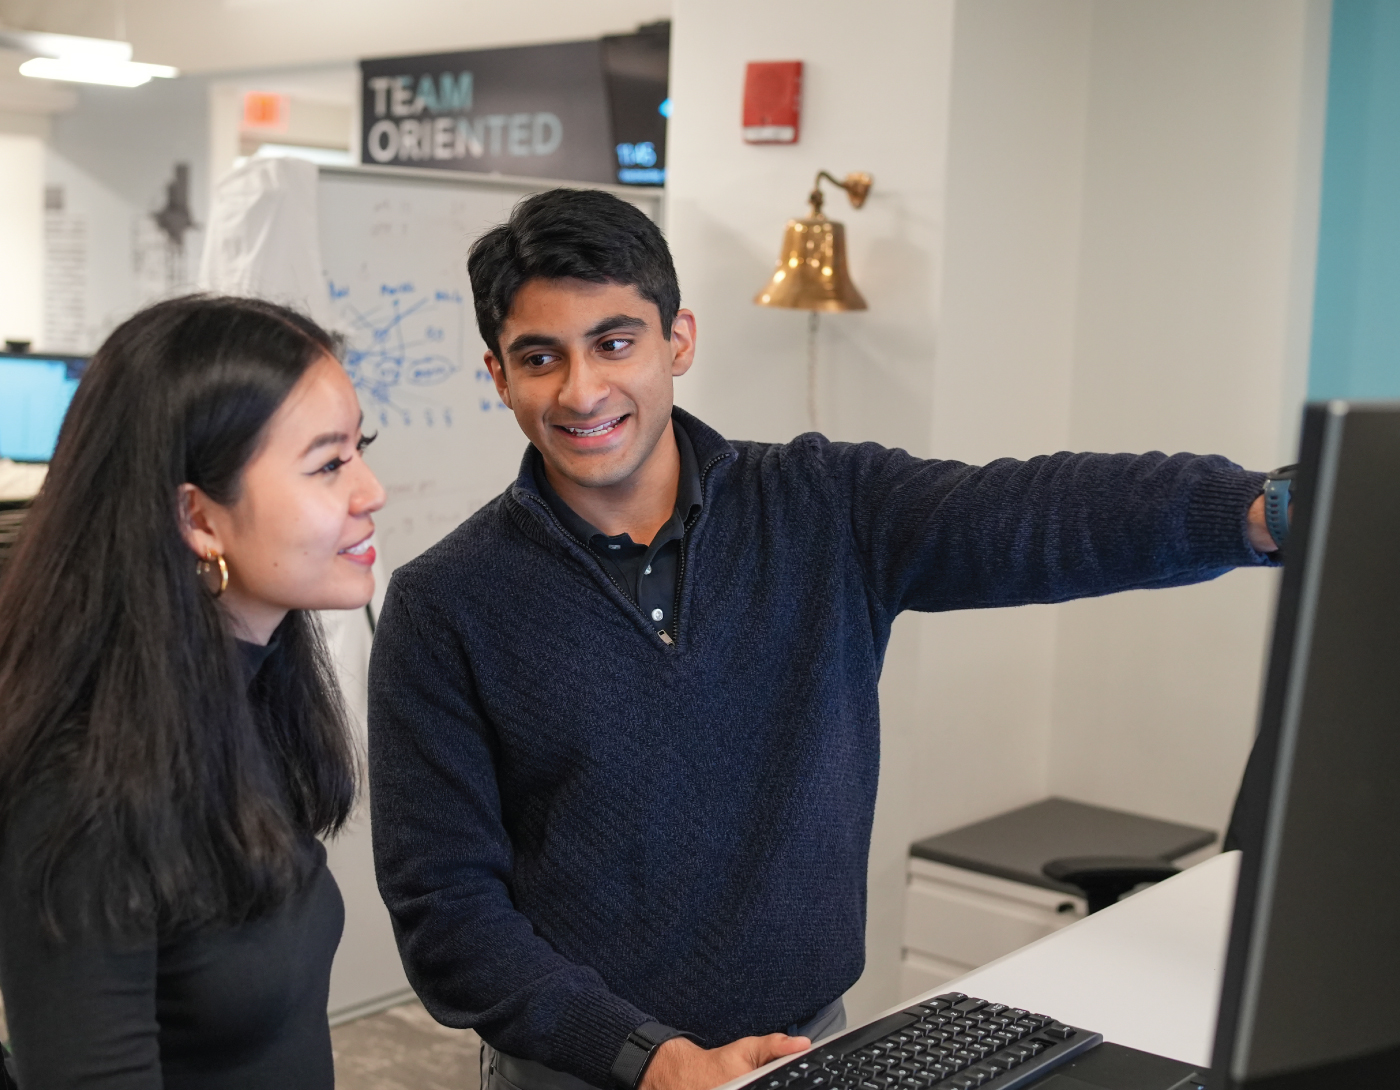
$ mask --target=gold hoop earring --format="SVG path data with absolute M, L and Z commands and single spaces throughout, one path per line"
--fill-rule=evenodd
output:
M 196 570 L 198 576 L 214 598 L 220 597 L 227 588 L 229 577 L 228 568 L 223 556 L 211 548 L 205 558 L 197 561 Z

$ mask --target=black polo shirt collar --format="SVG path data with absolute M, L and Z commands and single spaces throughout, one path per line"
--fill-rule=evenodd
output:
M 538 449 L 533 449 L 532 472 L 538 491 L 565 529 L 578 540 L 585 543 L 633 601 L 641 604 L 640 581 L 646 576 L 663 574 L 652 570 L 660 553 L 668 545 L 683 540 L 686 529 L 702 507 L 701 481 L 698 463 L 691 440 L 684 427 L 673 419 L 673 429 L 680 457 L 680 470 L 676 502 L 671 517 L 660 529 L 651 543 L 637 543 L 627 533 L 610 537 L 578 515 L 558 494 L 549 482 Z M 670 584 L 671 598 L 674 594 L 674 577 L 656 581 Z M 671 609 L 658 605 L 663 611 L 667 622 L 671 621 Z M 674 562 L 668 555 L 664 567 L 671 568 Z

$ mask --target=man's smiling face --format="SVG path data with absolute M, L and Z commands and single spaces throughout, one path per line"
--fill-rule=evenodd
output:
M 669 338 L 662 332 L 659 310 L 632 286 L 567 279 L 533 279 L 521 286 L 500 331 L 501 360 L 489 351 L 485 357 L 502 400 L 512 409 L 523 431 L 543 455 L 550 470 L 585 488 L 625 487 L 656 449 L 659 438 L 670 424 L 674 378 L 688 371 L 694 353 L 694 320 L 689 311 L 679 311 Z

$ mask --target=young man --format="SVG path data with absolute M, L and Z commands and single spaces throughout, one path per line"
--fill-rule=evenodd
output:
M 728 441 L 672 404 L 672 381 L 691 367 L 697 334 L 659 230 L 635 207 L 601 192 L 557 190 L 530 198 L 472 247 L 469 266 L 488 368 L 531 444 L 512 487 L 392 578 L 371 664 L 370 769 L 377 871 L 411 983 L 444 1024 L 475 1027 L 483 1038 L 483 1090 L 707 1090 L 842 1026 L 841 997 L 863 970 L 866 866 L 878 771 L 877 681 L 893 618 L 904 608 L 929 611 L 1045 602 L 1209 579 L 1234 566 L 1269 562 L 1260 500 L 1262 478 L 1218 457 L 1067 454 L 974 467 L 806 434 L 785 445 Z

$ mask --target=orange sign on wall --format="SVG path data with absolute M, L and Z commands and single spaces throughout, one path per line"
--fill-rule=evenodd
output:
M 287 95 L 269 92 L 250 91 L 245 93 L 242 128 L 249 129 L 284 131 L 288 128 L 290 109 L 290 101 Z

